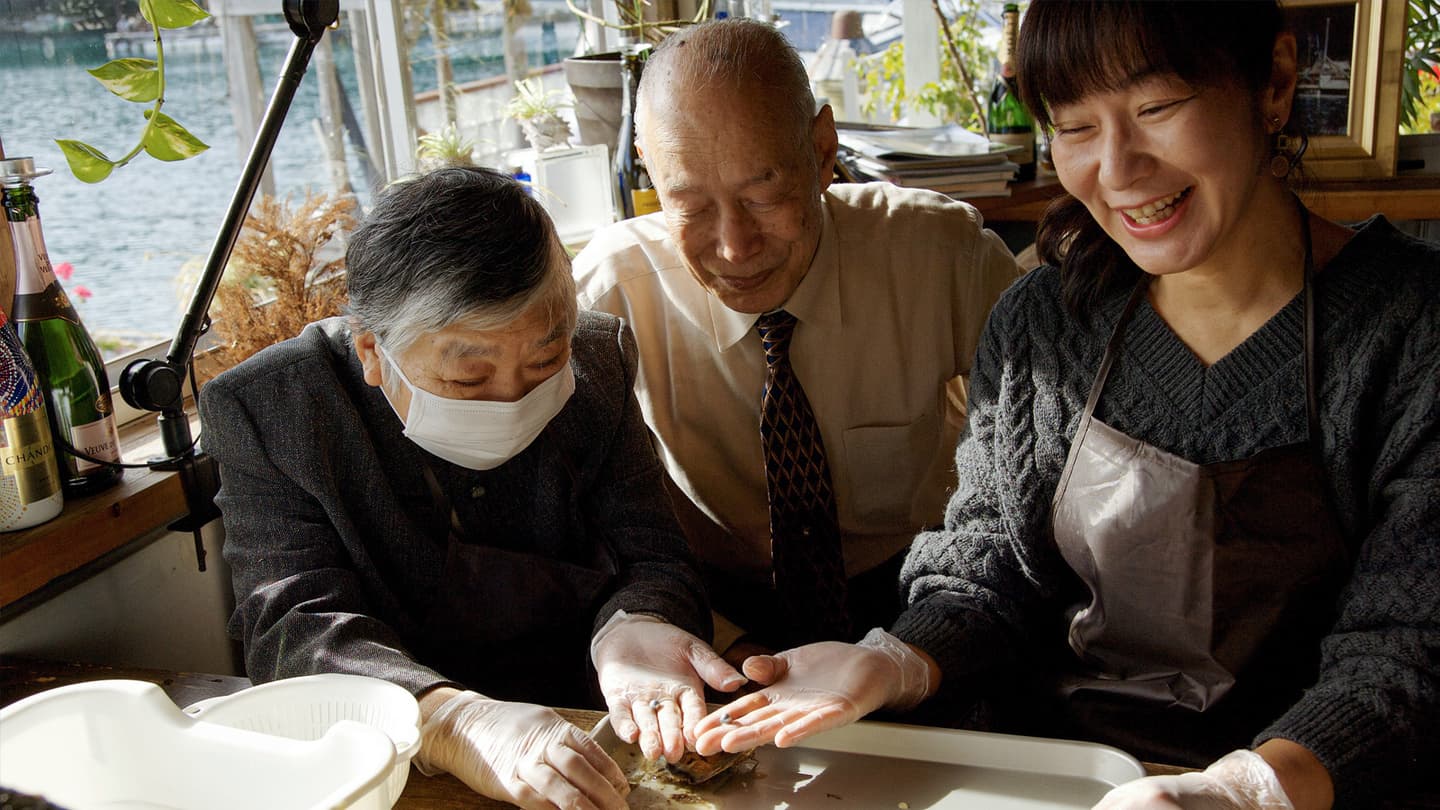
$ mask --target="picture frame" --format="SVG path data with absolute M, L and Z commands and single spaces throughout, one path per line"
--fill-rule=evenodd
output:
M 1310 177 L 1321 180 L 1359 179 L 1394 176 L 1398 144 L 1398 121 L 1406 7 L 1406 0 L 1281 0 L 1290 29 L 1296 34 L 1298 79 L 1292 114 L 1309 136 L 1309 146 L 1303 160 Z

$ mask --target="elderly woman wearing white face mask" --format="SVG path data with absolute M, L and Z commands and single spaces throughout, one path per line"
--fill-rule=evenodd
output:
M 703 688 L 735 689 L 744 679 L 699 641 L 710 636 L 708 606 L 663 488 L 662 474 L 632 392 L 636 368 L 634 342 L 617 318 L 577 311 L 569 261 L 542 209 L 515 181 L 486 169 L 445 169 L 387 189 L 353 237 L 347 252 L 350 316 L 320 322 L 210 382 L 203 391 L 204 444 L 222 465 L 220 498 L 237 603 L 230 629 L 243 641 L 248 675 L 257 682 L 317 672 L 349 672 L 381 677 L 408 688 L 420 699 L 424 724 L 418 764 L 427 772 L 449 771 L 483 794 L 526 807 L 620 808 L 628 786 L 616 765 L 587 737 L 539 704 L 585 706 L 604 698 L 618 732 L 653 756 L 679 757 L 704 711 Z

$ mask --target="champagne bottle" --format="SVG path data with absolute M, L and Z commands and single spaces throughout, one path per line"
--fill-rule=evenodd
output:
M 13 239 L 17 270 L 17 288 L 13 314 L 17 334 L 32 360 L 46 403 L 53 436 L 65 439 L 73 449 L 100 461 L 119 462 L 120 449 L 108 378 L 100 354 L 52 270 L 43 239 L 37 199 L 29 180 L 50 173 L 45 169 L 37 170 L 31 157 L 0 161 L 5 211 Z M 92 462 L 66 452 L 57 440 L 63 484 L 68 495 L 90 494 L 120 481 L 122 468 Z
M 0 310 L 0 418 L 4 421 L 0 434 L 0 531 L 23 529 L 47 521 L 60 513 L 63 503 L 61 479 L 43 395 L 28 357 L 2 310 Z
M 1020 98 L 1016 82 L 1015 64 L 1019 23 L 1019 11 L 1017 3 L 1005 3 L 1003 10 L 1003 33 L 999 57 L 1000 69 L 992 87 L 987 110 L 987 126 L 992 140 L 1022 147 L 1019 151 L 1011 154 L 1010 159 L 1018 165 L 1017 180 L 1029 180 L 1034 178 L 1036 169 L 1035 144 L 1036 135 L 1033 120 Z
M 660 210 L 658 196 L 635 143 L 634 109 L 638 88 L 649 46 L 626 46 L 621 55 L 623 77 L 622 90 L 621 126 L 615 159 L 615 171 L 621 203 L 622 219 L 640 216 Z

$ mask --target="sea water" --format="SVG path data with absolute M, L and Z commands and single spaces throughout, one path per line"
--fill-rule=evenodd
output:
M 219 36 L 167 43 L 164 111 L 211 147 L 192 159 L 165 163 L 143 154 L 99 184 L 85 184 L 71 175 L 55 138 L 84 140 L 115 160 L 131 149 L 140 137 L 148 104 L 130 103 L 113 96 L 85 71 L 108 61 L 101 32 L 41 34 L 0 32 L 0 135 L 7 157 L 29 156 L 55 173 L 34 180 L 51 263 L 73 265 L 73 276 L 65 283 L 96 342 L 114 345 L 116 339 L 157 341 L 172 336 L 212 247 L 251 147 L 235 133 Z M 312 122 L 320 116 L 313 60 L 292 103 L 269 160 L 277 195 L 298 206 L 307 191 L 334 192 Z M 500 74 L 505 70 L 499 36 L 465 42 L 451 55 L 457 83 Z M 259 57 L 262 90 L 266 105 L 294 36 L 280 24 L 261 26 Z M 360 115 L 352 52 L 344 26 L 328 33 L 343 90 Z M 433 52 L 424 40 L 411 51 L 414 92 L 434 88 Z M 353 139 L 347 139 L 346 152 L 351 185 L 362 205 L 369 203 L 370 183 Z M 535 33 L 533 64 L 539 64 L 538 24 Z M 92 295 L 84 301 L 75 292 L 83 286 Z

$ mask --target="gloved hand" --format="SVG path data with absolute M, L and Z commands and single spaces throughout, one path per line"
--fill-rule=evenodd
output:
M 852 722 L 883 706 L 907 710 L 929 695 L 929 666 L 926 660 L 904 643 L 877 627 L 856 645 L 823 641 L 773 655 L 749 658 L 743 665 L 744 674 L 768 687 L 741 698 L 710 714 L 699 723 L 695 750 L 703 756 L 721 751 L 741 752 L 769 742 L 784 748 L 817 733 Z
M 736 690 L 746 679 L 698 637 L 657 618 L 617 611 L 592 639 L 591 654 L 615 732 L 625 742 L 639 742 L 642 753 L 651 760 L 663 756 L 672 763 L 685 754 L 687 741 L 693 742 L 695 726 L 705 714 L 704 685 L 726 692 Z
M 617 764 L 593 739 L 548 708 L 536 705 L 493 700 L 466 690 L 445 701 L 421 726 L 421 748 L 415 763 L 425 775 L 448 772 L 482 795 L 533 810 L 558 807 L 591 810 L 624 810 L 630 786 Z
M 1294 810 L 1292 803 L 1285 793 L 1269 764 L 1257 753 L 1247 750 L 1237 750 L 1226 755 L 1201 772 L 1149 777 L 1135 780 L 1112 789 L 1096 806 L 1094 810 L 1125 810 L 1145 808 L 1158 808 L 1190 810 Z

